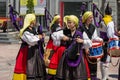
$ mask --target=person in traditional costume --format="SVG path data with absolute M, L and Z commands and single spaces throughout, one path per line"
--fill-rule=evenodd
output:
M 105 14 L 103 18 L 103 21 L 101 22 L 101 26 L 99 30 L 100 30 L 100 35 L 102 39 L 103 37 L 104 42 L 106 42 L 104 46 L 103 47 L 104 51 L 104 55 L 101 60 L 100 67 L 101 68 L 102 80 L 107 80 L 108 76 L 108 71 L 110 60 L 110 55 L 109 57 L 107 50 L 108 52 L 107 48 L 108 50 L 108 45 L 107 47 L 108 43 L 107 43 L 110 39 L 114 38 L 118 41 L 115 41 L 115 43 L 117 46 L 118 48 L 118 42 L 119 38 L 118 37 L 115 33 L 115 28 L 114 23 L 112 19 L 112 15 L 111 17 L 112 13 L 112 9 L 113 8 L 109 7 L 109 3 L 108 3 L 105 10 Z
M 60 15 L 55 15 L 50 25 L 50 28 L 51 32 L 49 37 L 49 41 L 47 43 L 45 52 L 44 56 L 44 60 L 47 67 L 48 67 L 48 66 L 50 62 L 50 60 L 48 58 L 50 54 L 50 52 L 52 52 L 54 48 L 58 48 L 57 47 L 53 45 L 53 41 L 51 37 L 51 34 L 56 31 L 62 28 L 60 27 L 59 22 L 60 24 Z
M 63 24 L 64 30 L 65 28 L 69 29 L 67 24 L 67 20 L 69 16 L 67 15 L 63 17 L 64 26 Z
M 49 53 L 51 54 L 49 58 L 48 71 L 48 76 L 49 74 L 48 79 L 49 80 L 55 80 L 56 71 L 60 60 L 64 50 L 65 50 L 65 48 L 64 44 L 60 44 L 63 36 L 65 37 L 65 35 L 63 33 L 63 29 L 58 29 L 60 30 L 57 30 L 53 32 L 52 32 L 51 36 L 52 44 L 53 45 L 51 49 L 52 49 L 52 52 Z M 65 31 L 67 31 L 66 28 Z M 61 37 L 58 37 L 59 36 Z
M 83 52 L 85 52 L 87 56 L 86 56 L 88 60 L 88 63 L 90 74 L 88 74 L 91 80 L 97 80 L 97 59 L 93 58 L 94 59 L 90 58 L 89 58 L 88 54 L 89 56 L 89 51 L 92 46 L 92 43 L 95 41 L 102 42 L 103 41 L 102 38 L 99 37 L 97 33 L 97 31 L 95 27 L 92 23 L 93 19 L 93 13 L 91 11 L 87 11 L 83 14 L 82 19 L 82 21 L 83 25 L 80 30 L 83 34 L 83 40 L 85 40 L 84 43 L 84 47 L 85 51 Z
M 7 28 L 7 21 L 3 21 L 2 28 L 3 32 L 6 32 Z
M 58 66 L 56 76 L 57 80 L 87 80 L 88 78 L 87 73 L 88 73 L 86 69 L 86 62 L 84 58 L 85 58 L 83 52 L 83 41 L 82 37 L 83 37 L 81 32 L 77 30 L 78 26 L 79 20 L 75 15 L 69 15 L 67 19 L 67 25 L 71 32 L 71 36 L 66 36 L 70 39 L 66 39 L 65 43 L 66 41 L 65 47 L 66 45 L 66 50 L 65 50 L 61 59 Z M 64 35 L 64 30 L 63 33 Z
M 35 14 L 31 14 L 33 13 L 29 14 L 28 14 L 25 16 L 23 28 L 20 31 L 20 37 L 22 41 L 21 46 L 16 59 L 16 62 L 14 70 L 13 79 L 11 80 L 46 80 L 46 71 L 45 67 L 46 68 L 43 60 L 42 53 L 43 53 L 41 49 L 44 49 L 42 48 L 41 47 L 43 40 L 43 38 L 46 36 L 43 34 L 38 34 L 34 26 L 35 26 L 36 22 L 36 18 Z
M 112 17 L 112 9 L 109 5 L 109 4 L 108 2 L 106 9 L 105 10 L 105 14 L 103 18 L 103 20 L 107 28 L 107 36 L 110 40 L 110 38 L 114 38 L 119 39 L 117 35 L 116 34 L 115 27 Z M 116 41 L 116 45 L 118 46 L 118 41 Z
M 44 55 L 44 59 L 48 72 L 47 70 L 48 74 L 48 80 L 54 80 L 54 77 L 56 73 L 56 70 L 58 62 L 58 57 L 59 59 L 58 54 L 60 52 L 57 52 L 58 46 L 54 45 L 53 39 L 51 38 L 51 34 L 60 30 L 61 30 L 60 20 L 60 18 L 61 20 L 60 15 L 56 14 L 53 19 L 50 25 L 51 32 L 50 35 L 49 40 L 46 46 L 46 50 Z M 52 68 L 51 66 L 52 64 Z
M 46 52 L 48 49 L 48 51 L 52 49 L 53 47 L 53 41 L 51 37 L 51 34 L 56 31 L 61 29 L 60 22 L 60 15 L 55 15 L 50 25 L 50 28 L 51 32 L 49 38 L 49 40 L 46 46 Z M 48 60 L 48 62 L 49 62 L 49 61 Z

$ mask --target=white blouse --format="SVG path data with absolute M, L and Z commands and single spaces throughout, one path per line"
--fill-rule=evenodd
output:
M 63 30 L 59 30 L 61 31 L 53 32 L 51 35 L 53 42 L 53 44 L 57 46 L 60 46 L 61 42 L 62 37 L 63 39 L 64 33 L 63 35 Z
M 38 35 L 35 35 L 27 31 L 25 31 L 22 36 L 23 37 L 21 37 L 23 41 L 27 42 L 30 46 L 34 46 L 34 45 L 38 44 L 39 39 L 40 40 Z
M 84 48 L 88 48 L 92 47 L 92 41 L 103 41 L 103 39 L 99 37 L 97 32 L 96 29 L 95 30 L 92 36 L 92 39 L 90 40 L 86 32 L 84 30 L 83 35 L 84 44 L 83 42 L 84 45 Z
M 115 31 L 114 22 L 112 21 L 108 23 L 107 28 L 107 34 L 108 38 L 117 38 L 117 39 L 119 38 L 115 35 Z

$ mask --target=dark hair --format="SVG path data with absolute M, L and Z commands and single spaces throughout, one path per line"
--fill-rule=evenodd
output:
M 111 15 L 112 13 L 112 9 L 113 8 L 109 7 L 109 3 L 108 3 L 105 10 L 105 14 L 107 15 Z

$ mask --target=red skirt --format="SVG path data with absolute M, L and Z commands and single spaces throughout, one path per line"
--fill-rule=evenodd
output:
M 65 49 L 66 49 L 65 46 L 59 46 L 59 47 L 54 45 L 53 42 L 53 40 L 49 40 L 47 45 L 46 48 L 47 49 L 52 49 L 54 52 L 50 60 L 50 62 L 48 68 L 48 74 L 55 75 L 56 74 L 56 70 L 58 66 L 60 60 Z
M 14 69 L 13 80 L 27 80 L 26 72 L 27 68 L 26 70 L 27 66 L 27 62 L 28 50 L 28 46 L 25 46 L 21 45 L 21 47 L 18 53 L 16 60 L 15 68 Z
M 56 69 L 57 69 L 59 62 L 62 56 L 65 49 L 65 47 L 63 46 L 62 46 L 58 47 L 58 48 L 54 53 L 50 61 L 49 68 Z
M 57 50 L 58 46 L 56 46 L 53 44 L 53 40 L 51 39 L 50 39 L 47 44 L 46 47 L 46 49 L 51 49 L 55 51 Z
M 26 74 L 26 70 L 27 60 L 28 50 L 28 46 L 23 46 L 25 47 L 21 47 L 17 56 L 16 61 L 15 67 L 14 70 L 15 73 L 22 73 Z
M 13 80 L 29 80 L 34 79 L 45 80 L 46 76 L 46 71 L 45 67 L 46 68 L 44 64 L 44 62 L 41 56 L 40 56 L 41 54 L 39 50 L 39 46 L 33 46 L 28 48 L 28 46 L 26 45 L 22 45 L 17 56 L 16 61 L 15 67 L 14 70 Z

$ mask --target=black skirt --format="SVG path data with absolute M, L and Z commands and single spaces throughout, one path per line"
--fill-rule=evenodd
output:
M 64 53 L 61 59 L 57 70 L 56 77 L 57 79 L 68 80 L 87 80 L 88 79 L 87 76 L 86 66 L 84 62 L 84 58 L 82 54 L 81 56 L 81 60 L 79 64 L 80 65 L 75 66 L 77 67 L 72 67 L 67 64 L 66 55 L 66 53 Z
M 27 80 L 46 80 L 46 68 L 42 57 L 39 49 L 38 46 L 34 46 L 34 47 L 29 48 L 28 52 L 27 65 Z

